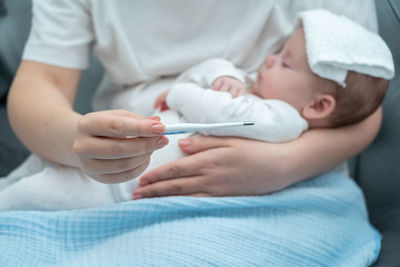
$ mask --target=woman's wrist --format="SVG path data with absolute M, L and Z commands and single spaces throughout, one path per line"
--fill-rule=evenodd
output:
M 79 167 L 79 162 L 75 152 L 74 153 L 73 146 L 74 142 L 77 137 L 78 133 L 78 123 L 82 116 L 71 109 L 67 110 L 62 109 L 58 111 L 54 111 L 56 115 L 56 119 L 53 119 L 49 124 L 48 129 L 48 141 L 51 145 L 46 148 L 44 145 L 42 150 L 38 147 L 32 147 L 35 149 L 34 153 L 49 161 L 59 164 L 74 167 Z
M 74 150 L 74 143 L 78 136 L 79 130 L 78 128 L 80 119 L 84 116 L 75 112 L 69 113 L 71 112 L 67 112 L 66 116 L 70 126 L 70 130 L 67 132 L 65 132 L 65 138 L 63 144 L 66 157 L 63 160 L 62 158 L 60 163 L 70 166 L 80 168 L 79 158 L 78 157 Z

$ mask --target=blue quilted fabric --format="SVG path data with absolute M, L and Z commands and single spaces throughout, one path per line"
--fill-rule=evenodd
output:
M 368 266 L 376 260 L 380 247 L 380 234 L 369 224 L 362 193 L 352 180 L 334 173 L 331 173 L 300 183 L 283 191 L 263 196 L 207 198 L 173 197 L 138 200 L 95 209 L 50 212 L 34 211 L 15 211 L 0 213 L 0 266 L 145 266 L 339 266 Z

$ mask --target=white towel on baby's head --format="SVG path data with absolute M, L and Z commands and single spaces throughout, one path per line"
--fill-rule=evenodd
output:
M 361 26 L 343 16 L 339 16 L 328 11 L 320 9 L 316 9 L 299 13 L 298 18 L 298 24 L 302 22 L 305 34 L 306 46 L 306 51 L 310 67 L 313 72 L 322 77 L 335 81 L 344 87 L 347 74 L 348 71 L 353 71 L 390 80 L 394 75 L 394 65 L 392 55 L 387 45 L 379 35 L 369 31 Z

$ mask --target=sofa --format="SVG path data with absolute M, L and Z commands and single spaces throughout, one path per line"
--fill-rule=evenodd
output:
M 383 267 L 400 266 L 400 224 L 400 122 L 400 93 L 400 1 L 394 0 L 376 0 L 380 34 L 387 42 L 394 56 L 396 68 L 396 76 L 390 83 L 388 92 L 383 104 L 384 119 L 380 132 L 371 146 L 351 160 L 351 173 L 364 192 L 371 222 L 383 235 L 381 252 L 375 266 Z M 6 109 L 7 93 L 19 63 L 22 51 L 30 29 L 30 14 L 31 4 L 30 0 L 0 0 L 0 152 L 0 177 L 4 176 L 21 163 L 29 154 L 28 150 L 20 143 L 12 131 L 7 118 Z M 96 58 L 92 57 L 90 67 L 84 71 L 74 109 L 81 113 L 90 112 L 90 100 L 102 77 L 104 71 Z

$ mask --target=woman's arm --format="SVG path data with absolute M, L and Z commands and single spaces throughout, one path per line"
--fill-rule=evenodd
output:
M 381 107 L 366 119 L 357 124 L 345 127 L 334 129 L 316 129 L 306 132 L 302 138 L 301 138 L 291 146 L 291 153 L 297 153 L 298 155 L 293 157 L 291 177 L 293 182 L 297 182 L 313 176 L 321 174 L 331 170 L 341 163 L 349 159 L 359 153 L 370 145 L 378 133 L 382 122 L 382 109 Z M 304 151 L 303 157 L 298 151 Z
M 140 174 L 147 166 L 152 152 L 164 146 L 169 141 L 164 137 L 157 136 L 166 128 L 159 122 L 159 118 L 144 118 L 126 111 L 118 110 L 90 113 L 83 116 L 73 111 L 73 104 L 80 77 L 81 71 L 23 60 L 12 85 L 8 100 L 8 112 L 11 125 L 19 138 L 31 151 L 46 159 L 58 163 L 78 167 L 97 180 L 106 183 L 113 183 L 125 181 L 133 178 Z M 126 138 L 127 136 L 140 137 L 150 137 L 148 138 Z
M 134 199 L 149 197 L 176 195 L 209 196 L 240 195 L 251 195 L 264 194 L 276 191 L 313 176 L 326 172 L 365 149 L 373 140 L 378 132 L 381 121 L 382 112 L 379 108 L 373 115 L 359 123 L 351 126 L 334 129 L 313 129 L 303 134 L 300 138 L 287 143 L 275 144 L 245 139 L 231 138 L 201 137 L 181 140 L 180 145 L 182 150 L 190 155 L 162 166 L 143 175 L 140 181 L 140 186 L 134 193 Z
M 10 90 L 8 98 L 8 114 L 10 122 L 15 132 L 20 139 L 30 150 L 46 159 L 63 164 L 76 166 L 77 164 L 71 149 L 76 129 L 77 122 L 80 118 L 79 114 L 75 113 L 72 108 L 81 74 L 81 70 L 66 69 L 28 61 L 23 61 L 19 68 Z

